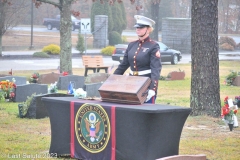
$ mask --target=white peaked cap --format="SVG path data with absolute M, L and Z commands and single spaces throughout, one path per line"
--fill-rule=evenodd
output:
M 152 27 L 155 23 L 156 22 L 151 19 L 146 17 L 145 17 L 141 15 L 135 15 L 134 17 L 136 20 L 136 25 L 133 26 L 136 27 L 141 27 L 148 26 Z

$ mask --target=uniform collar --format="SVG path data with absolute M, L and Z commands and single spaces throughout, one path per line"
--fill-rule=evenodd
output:
M 140 40 L 139 38 L 139 42 L 142 43 L 148 41 L 150 41 L 150 37 L 149 36 L 147 37 L 143 40 Z

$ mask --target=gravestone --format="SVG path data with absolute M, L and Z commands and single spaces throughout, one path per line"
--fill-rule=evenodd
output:
M 30 83 L 32 84 L 18 85 L 15 91 L 15 96 L 13 101 L 16 102 L 22 102 L 26 101 L 27 97 L 32 95 L 33 93 L 40 94 L 44 94 L 48 93 L 48 85 L 46 84 L 42 84 Z
M 106 81 L 106 80 L 109 76 L 109 74 L 107 73 L 102 73 L 96 72 L 98 73 L 90 74 L 88 75 L 85 80 L 85 84 L 94 83 L 102 82 Z
M 61 74 L 52 72 L 53 73 L 41 74 L 38 80 L 38 83 L 41 84 L 49 84 L 57 82 L 59 78 L 60 75 L 61 77 Z
M 233 84 L 235 86 L 240 86 L 240 76 L 238 76 L 234 79 Z
M 168 77 L 167 80 L 184 80 L 185 76 L 185 72 L 183 72 L 173 71 L 174 72 L 170 72 L 168 75 L 169 79 Z
M 42 101 L 41 102 L 42 97 L 73 97 L 73 95 L 66 94 L 60 93 L 52 93 L 50 94 L 45 94 L 35 95 L 33 98 L 29 108 L 26 115 L 27 118 L 31 118 L 38 119 L 48 117 L 48 113 L 46 108 L 47 106 L 46 107 Z
M 68 75 L 66 76 L 60 76 L 57 83 L 58 90 L 68 90 L 68 85 L 69 87 L 70 82 L 74 82 L 74 86 L 75 84 L 74 88 L 76 89 L 81 88 L 83 88 L 84 84 L 85 78 L 84 76 L 72 75 Z
M 12 80 L 14 77 L 16 81 L 15 84 L 18 85 L 22 85 L 26 84 L 27 80 L 26 77 L 18 76 L 6 76 L 4 77 L 0 77 L 0 81 L 8 80 L 12 82 Z
M 100 82 L 98 83 L 85 84 L 85 85 L 83 89 L 87 92 L 87 97 L 100 97 L 99 91 L 98 90 L 102 85 L 103 83 Z
M 0 78 L 1 77 L 9 76 L 10 75 L 0 74 Z

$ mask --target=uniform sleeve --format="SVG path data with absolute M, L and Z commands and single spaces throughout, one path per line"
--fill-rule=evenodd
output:
M 158 44 L 155 44 L 151 52 L 150 62 L 151 74 L 151 83 L 149 89 L 151 89 L 155 91 L 157 91 L 158 86 L 158 82 L 160 78 L 160 75 L 162 67 L 161 60 L 160 52 L 160 48 Z
M 132 44 L 129 44 L 126 50 L 124 55 L 123 60 L 118 67 L 114 72 L 113 74 L 122 75 L 123 75 L 125 71 L 129 68 L 130 65 L 128 60 L 128 56 L 129 48 L 131 47 L 128 47 Z

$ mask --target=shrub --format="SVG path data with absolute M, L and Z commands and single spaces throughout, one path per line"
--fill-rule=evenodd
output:
M 219 49 L 232 51 L 234 50 L 234 47 L 227 43 L 224 43 L 219 46 L 221 48 Z
M 232 73 L 230 73 L 226 76 L 226 80 L 225 80 L 227 85 L 233 85 L 233 82 L 235 78 L 239 75 L 240 75 L 240 72 L 233 71 L 229 71 Z
M 20 111 L 23 117 L 21 117 L 21 118 L 25 117 L 32 102 L 33 97 L 37 94 L 35 93 L 34 92 L 31 96 L 27 96 L 27 97 L 26 101 L 22 103 L 22 109 L 21 107 Z
M 109 45 L 115 46 L 113 45 L 118 44 L 122 43 L 122 39 L 120 34 L 118 32 L 114 31 L 113 31 L 109 33 Z
M 51 45 L 45 46 L 42 50 L 42 52 L 45 52 L 49 54 L 60 54 L 60 47 L 59 46 L 54 44 L 49 44 Z
M 84 43 L 84 39 L 82 35 L 79 33 L 78 35 L 78 39 L 77 43 L 76 48 L 81 54 L 85 51 Z
M 115 47 L 113 46 L 108 46 L 104 48 L 101 50 L 101 52 L 102 54 L 107 55 L 112 55 L 112 54 L 115 49 Z
M 160 76 L 159 80 L 166 80 L 167 78 L 168 77 Z
M 225 43 L 226 43 L 232 46 L 234 51 L 235 47 L 236 49 L 236 43 L 233 38 L 225 36 L 226 37 L 220 37 L 219 42 L 220 46 Z
M 45 52 L 36 52 L 33 54 L 33 57 L 48 58 L 50 58 L 50 56 Z

